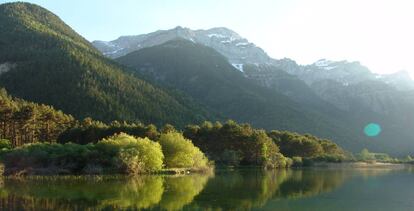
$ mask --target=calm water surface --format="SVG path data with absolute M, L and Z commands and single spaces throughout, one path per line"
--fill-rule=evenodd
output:
M 119 177 L 79 177 L 75 178 L 55 177 L 49 177 L 26 179 L 0 179 L 0 210 L 414 210 L 414 171 L 410 169 L 399 170 L 381 169 L 337 169 L 333 170 L 325 169 L 287 170 L 270 171 L 253 170 L 217 170 L 215 174 L 207 175 L 165 176 L 143 176 L 135 178 Z

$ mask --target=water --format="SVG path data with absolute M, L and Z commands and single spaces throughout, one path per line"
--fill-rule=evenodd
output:
M 263 171 L 262 170 L 217 170 L 214 175 L 160 176 L 143 176 L 135 178 L 117 177 L 49 177 L 26 179 L 8 179 L 4 178 L 0 180 L 0 210 L 135 210 L 139 209 L 148 210 L 414 210 L 414 171 L 407 169 L 402 170 L 380 169 L 337 169 L 333 170 L 321 169 Z

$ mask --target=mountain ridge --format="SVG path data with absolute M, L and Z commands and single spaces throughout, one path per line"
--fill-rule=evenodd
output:
M 216 27 L 209 29 L 202 29 L 194 30 L 184 27 L 179 26 L 168 30 L 159 30 L 148 34 L 121 36 L 113 41 L 93 41 L 92 44 L 107 56 L 111 58 L 116 58 L 142 48 L 161 44 L 169 40 L 177 38 L 182 38 L 214 48 L 229 59 L 229 62 L 233 64 L 241 71 L 243 64 L 265 64 L 280 67 L 284 66 L 285 59 L 276 59 L 272 58 L 262 49 L 241 36 L 232 30 L 225 27 Z M 302 72 L 307 72 L 320 61 L 329 61 L 333 63 L 342 63 L 342 65 L 348 65 L 361 66 L 359 68 L 368 70 L 367 77 L 372 80 L 382 80 L 381 76 L 385 77 L 384 82 L 394 81 L 391 84 L 396 88 L 405 90 L 410 89 L 414 90 L 414 82 L 410 77 L 394 78 L 393 74 L 377 74 L 373 73 L 367 68 L 363 66 L 357 61 L 353 62 L 349 62 L 345 60 L 341 61 L 332 61 L 325 59 L 321 59 L 311 64 L 305 65 L 296 64 L 297 66 L 286 69 L 282 68 L 287 72 L 295 75 L 300 76 Z M 309 84 L 313 83 L 304 77 L 300 78 Z M 404 80 L 403 86 L 398 84 Z M 328 79 L 335 79 L 336 75 Z M 350 80 L 343 83 L 352 83 Z M 326 67 L 316 69 L 326 69 Z

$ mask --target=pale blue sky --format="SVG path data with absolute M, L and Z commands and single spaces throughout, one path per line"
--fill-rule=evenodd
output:
M 374 72 L 387 73 L 405 69 L 414 75 L 414 1 L 408 0 L 252 0 L 208 0 L 203 1 L 193 0 L 89 0 L 29 0 L 48 9 L 56 14 L 79 33 L 89 40 L 112 40 L 122 35 L 133 35 L 151 32 L 160 29 L 169 29 L 178 25 L 195 29 L 204 29 L 220 26 L 228 27 L 261 47 L 271 56 L 275 58 L 289 57 L 301 64 L 311 63 L 321 58 L 340 60 L 360 61 Z M 0 0 L 2 4 L 9 0 Z

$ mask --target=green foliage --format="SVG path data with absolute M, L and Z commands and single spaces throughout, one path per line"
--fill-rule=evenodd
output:
M 159 144 L 148 139 L 137 138 L 124 134 L 118 134 L 102 141 L 96 144 L 81 145 L 69 143 L 65 144 L 53 144 L 45 143 L 27 144 L 13 149 L 2 155 L 6 170 L 5 174 L 73 174 L 90 173 L 94 174 L 111 173 L 133 174 L 156 171 L 162 169 L 164 156 Z
M 49 106 L 32 103 L 17 98 L 13 98 L 7 94 L 6 90 L 0 88 L 0 138 L 8 139 L 13 147 L 28 143 L 32 143 L 42 141 L 53 142 L 58 136 L 61 133 L 75 124 L 75 121 L 73 117 L 65 114 L 60 111 L 56 110 Z M 0 149 L 4 147 L 0 145 Z
M 6 139 L 0 139 L 0 151 L 2 150 L 6 150 L 11 149 L 12 146 L 10 141 Z
M 98 154 L 91 145 L 87 145 L 65 144 L 66 145 L 43 143 L 38 143 L 34 144 L 28 144 L 18 147 L 3 155 L 3 160 L 5 167 L 5 174 L 18 174 L 19 172 L 27 174 L 57 174 L 80 173 L 89 162 L 93 162 Z
M 161 134 L 159 141 L 162 147 L 165 157 L 165 163 L 168 168 L 200 168 L 207 167 L 208 160 L 198 147 L 194 146 L 191 140 L 184 138 L 182 134 L 177 132 L 171 132 L 167 133 Z
M 177 132 L 177 131 L 174 126 L 170 124 L 165 124 L 167 125 L 164 125 L 160 132 L 166 134 L 166 133 Z
M 412 162 L 414 159 L 409 155 L 407 155 L 404 159 L 405 162 Z
M 368 160 L 375 160 L 375 156 L 372 152 L 371 154 L 368 149 L 365 148 L 357 155 L 358 159 L 365 161 Z
M 228 164 L 235 165 L 237 161 L 240 161 L 236 164 L 251 165 L 258 165 L 262 166 L 275 167 L 279 166 L 278 162 L 285 157 L 279 153 L 279 149 L 275 143 L 268 137 L 265 131 L 253 129 L 249 124 L 242 124 L 240 125 L 233 121 L 229 121 L 224 124 L 219 123 L 213 124 L 210 122 L 205 122 L 199 126 L 195 125 L 191 125 L 187 126 L 184 132 L 185 137 L 191 139 L 196 146 L 200 147 L 201 150 L 206 153 L 209 158 L 216 161 L 219 164 Z
M 85 118 L 82 122 L 75 126 L 63 132 L 58 138 L 58 143 L 66 143 L 71 142 L 80 144 L 97 143 L 98 141 L 111 136 L 118 133 L 126 133 L 134 136 L 143 138 L 147 137 L 152 140 L 157 140 L 159 137 L 159 133 L 156 126 L 151 124 L 149 125 L 145 125 L 141 123 L 132 123 L 122 122 L 122 123 L 115 121 L 110 124 L 106 124 L 98 121 L 94 121 L 89 118 Z
M 406 159 L 402 159 L 400 160 L 396 158 L 392 158 L 392 157 L 385 153 L 379 153 L 371 152 L 367 149 L 363 149 L 361 152 L 356 155 L 357 160 L 361 161 L 374 162 L 376 161 L 381 162 L 397 163 L 400 162 L 409 162 L 409 160 L 407 160 L 411 157 L 409 155 Z
M 292 166 L 294 167 L 298 167 L 303 166 L 303 161 L 302 157 L 294 156 L 296 157 L 292 157 Z
M 336 144 L 329 140 L 321 139 L 314 136 L 308 134 L 304 135 L 299 134 L 286 131 L 278 131 L 274 130 L 269 133 L 269 135 L 273 140 L 280 148 L 281 153 L 286 156 L 291 157 L 295 157 L 310 158 L 314 159 L 318 161 L 339 162 L 346 158 L 346 152 L 342 149 Z
M 121 133 L 108 138 L 101 141 L 96 144 L 96 149 L 103 154 L 104 157 L 108 157 L 112 158 L 111 162 L 111 166 L 118 168 L 120 172 L 125 173 L 134 174 L 146 172 L 151 172 L 161 170 L 163 163 L 164 155 L 159 144 L 150 140 L 147 138 L 136 138 L 125 133 Z

